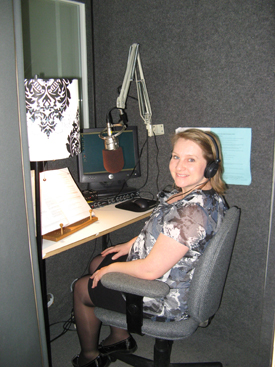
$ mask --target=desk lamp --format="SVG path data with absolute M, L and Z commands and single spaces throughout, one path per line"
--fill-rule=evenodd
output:
M 40 201 L 40 174 L 43 170 L 43 162 L 47 161 L 67 158 L 76 155 L 80 153 L 79 100 L 78 91 L 78 80 L 74 79 L 24 79 L 25 89 L 26 117 L 28 134 L 29 152 L 30 161 L 34 162 L 35 170 L 35 209 L 37 246 L 42 294 L 49 358 L 51 363 L 50 348 L 50 341 L 48 323 L 47 298 L 45 262 L 42 258 L 41 210 Z

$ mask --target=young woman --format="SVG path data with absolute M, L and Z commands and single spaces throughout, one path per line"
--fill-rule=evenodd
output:
M 157 279 L 167 283 L 170 288 L 170 293 L 162 299 L 154 299 L 144 298 L 144 317 L 166 321 L 180 320 L 188 318 L 187 300 L 189 287 L 196 264 L 211 238 L 215 235 L 221 223 L 227 207 L 222 195 L 225 191 L 226 186 L 222 179 L 222 166 L 219 142 L 213 134 L 196 129 L 190 129 L 173 136 L 173 149 L 169 167 L 176 188 L 170 193 L 160 192 L 159 197 L 159 204 L 155 209 L 139 235 L 126 243 L 110 247 L 92 261 L 90 267 L 90 275 L 84 277 L 76 282 L 74 292 L 74 309 L 78 335 L 81 347 L 81 353 L 72 359 L 73 367 L 104 367 L 110 364 L 109 354 L 116 352 L 133 353 L 137 347 L 134 338 L 125 330 L 111 327 L 111 334 L 98 346 L 98 340 L 101 323 L 94 314 L 93 307 L 97 306 L 125 313 L 125 302 L 122 293 L 104 288 L 100 281 L 103 275 L 112 272 L 120 272 L 144 279 Z

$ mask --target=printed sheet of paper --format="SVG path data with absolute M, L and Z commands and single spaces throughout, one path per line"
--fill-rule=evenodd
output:
M 59 228 L 61 222 L 64 227 L 79 221 L 90 216 L 90 207 L 84 198 L 74 181 L 68 169 L 63 169 L 46 171 L 40 173 L 41 217 L 42 235 L 43 235 Z
M 211 131 L 216 134 L 219 138 L 221 143 L 223 156 L 224 172 L 223 176 L 224 180 L 227 184 L 244 185 L 250 185 L 252 180 L 251 175 L 251 166 L 250 162 L 251 158 L 251 152 L 252 130 L 251 128 L 198 128 L 205 131 Z M 188 128 L 183 128 L 179 127 L 181 128 L 176 129 L 176 132 L 187 129 Z

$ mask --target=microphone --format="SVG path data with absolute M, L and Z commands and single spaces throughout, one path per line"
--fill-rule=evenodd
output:
M 122 147 L 119 147 L 119 142 L 117 136 L 121 134 L 126 128 L 126 125 L 122 124 L 112 124 L 107 120 L 107 126 L 99 135 L 100 138 L 104 140 L 104 148 L 102 152 L 103 158 L 103 165 L 107 172 L 112 173 L 117 173 L 121 171 L 124 167 L 124 163 L 123 152 Z M 121 130 L 114 134 L 111 128 L 115 126 L 121 126 L 122 128 Z M 107 132 L 107 135 L 102 135 Z

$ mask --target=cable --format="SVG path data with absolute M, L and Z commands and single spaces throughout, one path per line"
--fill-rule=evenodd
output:
M 140 192 L 145 193 L 146 193 L 150 194 L 152 201 L 154 199 L 154 195 L 151 191 L 147 190 L 143 190 Z
M 89 258 L 86 266 L 83 271 L 81 275 L 78 279 L 82 278 L 85 274 L 88 269 L 90 263 L 94 256 L 94 254 L 96 247 L 97 243 L 97 239 L 93 240 L 95 241 L 93 248 L 93 250 Z
M 184 195 L 184 197 L 188 196 L 186 195 L 193 191 L 196 187 L 201 186 L 203 187 L 199 188 L 201 191 L 205 185 L 211 180 L 209 179 L 208 179 L 204 182 L 200 183 L 196 185 L 192 188 L 186 192 L 180 192 L 177 194 L 173 195 L 173 199 L 175 197 Z
M 146 140 L 143 146 L 141 151 L 141 155 L 140 156 L 142 155 L 142 152 L 144 148 L 146 143 L 147 143 L 147 171 L 145 183 L 139 188 L 139 190 L 141 189 L 147 184 L 149 175 L 149 152 L 148 139 L 148 135 L 146 139 Z
M 157 192 L 161 191 L 159 189 L 159 187 L 158 183 L 160 171 L 159 167 L 158 158 L 159 154 L 159 150 L 156 137 L 155 132 L 154 135 L 154 139 L 157 151 L 156 158 L 157 171 L 156 180 Z
M 138 101 L 138 98 L 131 96 L 128 94 L 127 98 L 134 99 L 132 100 Z M 120 94 L 120 90 L 121 92 L 122 85 L 121 85 L 117 88 L 117 92 L 119 96 Z
M 70 328 L 73 323 L 74 326 L 74 313 L 72 308 L 71 313 L 71 315 L 69 319 L 67 321 L 63 321 L 57 322 L 50 324 L 50 327 L 60 323 L 63 323 L 63 331 L 57 336 L 50 340 L 51 343 L 59 338 L 69 331 L 76 331 L 75 327 L 72 329 Z
M 148 142 L 148 135 L 146 139 L 146 140 L 143 145 L 140 152 L 139 157 L 135 165 L 128 178 L 124 182 L 121 187 L 120 191 L 116 194 L 115 199 L 118 197 L 123 190 L 128 181 L 132 176 L 135 171 L 136 168 L 140 161 L 143 151 L 144 145 L 145 147 L 146 142 Z M 143 184 L 142 188 L 144 186 Z M 147 171 L 148 173 L 148 168 Z M 137 190 L 139 190 L 138 188 Z
M 112 235 L 108 234 L 108 239 L 107 246 L 110 242 L 110 246 L 107 247 L 109 247 L 113 246 L 112 239 L 111 241 L 111 236 Z

